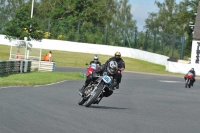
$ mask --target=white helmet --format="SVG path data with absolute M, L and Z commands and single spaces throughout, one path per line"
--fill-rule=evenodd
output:
M 118 69 L 118 65 L 116 61 L 110 61 L 107 66 L 107 69 L 108 73 L 112 74 L 116 73 L 117 69 Z
M 96 54 L 94 57 L 94 62 L 97 63 L 99 58 L 98 57 Z

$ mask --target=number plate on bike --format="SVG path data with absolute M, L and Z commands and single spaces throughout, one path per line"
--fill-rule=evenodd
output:
M 102 78 L 105 83 L 110 83 L 111 82 L 111 78 L 109 76 L 105 75 L 106 76 L 102 76 L 104 77 Z

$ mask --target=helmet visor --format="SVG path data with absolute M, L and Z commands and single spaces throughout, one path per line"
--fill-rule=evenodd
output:
M 110 68 L 111 73 L 114 73 L 116 70 L 116 68 Z

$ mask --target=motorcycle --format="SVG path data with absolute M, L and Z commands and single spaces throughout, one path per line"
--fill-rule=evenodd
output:
M 110 88 L 110 87 L 113 82 L 113 77 L 111 76 L 106 75 L 108 74 L 103 74 L 103 76 L 98 76 L 96 75 L 93 77 L 97 78 L 97 79 L 91 82 L 85 89 L 84 95 L 81 95 L 81 97 L 79 101 L 79 105 L 81 105 L 85 104 L 86 107 L 88 107 L 92 105 L 93 104 L 97 104 L 101 101 L 103 97 L 103 93 L 105 92 L 105 88 L 111 89 Z
M 86 76 L 90 76 L 94 70 L 97 70 L 99 66 L 97 64 L 93 63 L 88 66 Z M 87 62 L 86 65 L 88 65 Z
M 185 88 L 188 88 L 186 87 L 190 88 L 192 84 L 193 80 L 193 73 L 190 72 L 186 74 L 185 77 Z

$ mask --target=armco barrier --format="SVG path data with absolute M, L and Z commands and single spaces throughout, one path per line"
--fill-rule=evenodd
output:
M 32 64 L 31 71 L 37 71 L 35 70 L 44 71 L 48 71 L 52 72 L 56 70 L 55 69 L 56 63 L 54 62 L 42 61 L 38 62 L 40 61 L 36 61 L 32 60 Z
M 13 60 L 7 61 L 8 60 L 4 61 L 0 61 L 0 76 L 2 76 L 12 74 L 21 73 L 30 72 L 31 70 L 31 61 L 23 60 Z

